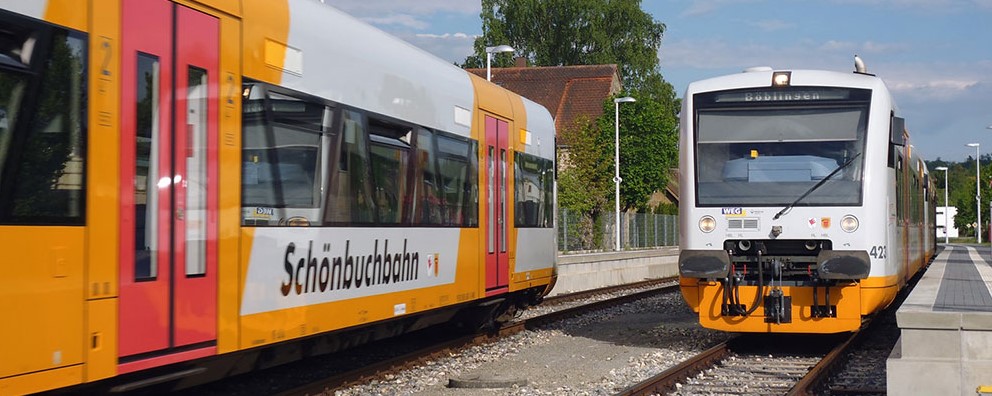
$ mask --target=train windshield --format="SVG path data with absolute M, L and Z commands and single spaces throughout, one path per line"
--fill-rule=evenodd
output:
M 862 198 L 862 183 L 865 140 L 868 111 L 867 101 L 859 103 L 835 103 L 830 104 L 770 106 L 766 103 L 759 106 L 724 106 L 698 109 L 696 116 L 696 137 L 697 201 L 699 206 L 775 206 L 795 203 L 799 206 L 825 205 L 829 206 L 860 205 Z M 819 182 L 824 183 L 798 202 L 796 200 Z

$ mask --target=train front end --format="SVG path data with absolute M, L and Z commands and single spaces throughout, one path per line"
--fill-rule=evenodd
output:
M 872 111 L 875 77 L 816 71 L 777 72 L 761 70 L 692 83 L 685 97 L 680 138 L 682 190 L 680 208 L 682 249 L 679 260 L 681 290 L 686 301 L 698 314 L 703 327 L 736 332 L 830 333 L 858 330 L 865 314 L 887 305 L 898 283 L 886 263 L 889 229 L 889 181 L 894 171 L 886 166 L 888 133 L 871 133 L 873 128 L 889 129 L 890 111 Z

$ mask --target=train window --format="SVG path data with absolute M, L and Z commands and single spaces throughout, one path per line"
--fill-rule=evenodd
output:
M 903 158 L 900 152 L 897 151 L 895 162 L 896 176 L 896 209 L 897 217 L 900 221 L 906 218 L 905 213 L 905 198 L 904 198 L 907 173 L 903 168 Z
M 492 145 L 487 145 L 486 160 L 487 178 L 486 193 L 487 221 L 488 225 L 487 236 L 487 253 L 491 253 L 495 252 L 495 237 L 496 231 L 495 210 L 495 185 L 496 181 L 495 170 L 495 149 Z
M 150 280 L 158 277 L 157 251 L 158 237 L 157 217 L 159 205 L 159 194 L 156 186 L 159 179 L 159 151 L 160 143 L 159 117 L 161 117 L 159 102 L 160 94 L 160 68 L 159 59 L 152 55 L 138 53 L 137 58 L 136 110 L 135 171 L 134 187 L 135 223 L 135 280 Z
M 548 228 L 553 226 L 553 209 L 554 163 L 550 160 L 520 152 L 516 152 L 515 161 L 515 226 L 520 227 L 535 227 Z
M 85 220 L 84 184 L 85 166 L 86 84 L 86 57 L 87 41 L 82 34 L 46 25 L 27 27 L 28 21 L 4 17 L 0 22 L 5 26 L 0 35 L 4 43 L 0 61 L 5 67 L 0 70 L 0 222 L 22 224 L 83 224 Z
M 242 180 L 242 201 L 244 223 L 252 225 L 308 225 L 320 222 L 320 202 L 321 186 L 326 159 L 326 139 L 320 131 L 324 129 L 333 113 L 325 106 L 247 86 L 243 117 Z
M 408 165 L 410 147 L 409 142 L 412 135 L 412 128 L 374 122 L 370 122 L 370 163 L 372 175 L 373 195 L 377 216 L 377 221 L 382 224 L 397 224 L 404 220 L 404 204 L 409 201 L 406 197 L 407 191 Z
M 444 204 L 443 223 L 447 225 L 472 227 L 478 225 L 478 196 L 477 173 L 478 169 L 477 158 L 477 145 L 475 141 L 437 135 L 439 173 Z
M 208 151 L 207 120 L 208 112 L 207 71 L 194 67 L 188 67 L 187 104 L 186 114 L 188 131 L 187 136 L 185 162 L 186 173 L 185 178 L 185 226 L 186 250 L 185 275 L 202 275 L 206 273 L 206 241 L 208 232 L 207 199 L 207 159 Z
M 500 252 L 506 252 L 507 250 L 507 205 L 507 188 L 506 184 L 507 176 L 507 158 L 506 149 L 500 148 L 500 174 L 502 179 L 499 183 L 500 188 L 499 203 L 500 207 L 499 220 L 500 242 Z
M 345 110 L 342 114 L 343 125 L 338 174 L 335 179 L 336 183 L 332 190 L 327 210 L 327 215 L 330 222 L 337 223 L 348 223 L 369 224 L 375 222 L 369 171 L 369 157 L 364 116 L 357 111 Z
M 2 171 L 4 166 L 7 162 L 7 158 L 12 144 L 14 127 L 18 119 L 20 105 L 27 88 L 28 79 L 22 75 L 4 72 L 0 71 L 0 91 L 0 171 Z
M 271 107 L 273 122 L 284 124 L 315 131 L 322 131 L 324 123 L 324 106 L 316 103 L 306 101 L 286 95 L 270 92 L 269 95 L 269 102 Z
M 425 225 L 442 225 L 442 213 L 443 209 L 440 190 L 440 178 L 437 171 L 437 158 L 434 138 L 434 134 L 426 129 L 418 128 L 416 138 L 416 174 L 413 186 L 416 192 L 413 204 L 414 224 Z
M 392 225 L 407 224 L 470 227 L 478 227 L 478 145 L 476 141 L 390 120 L 355 109 L 334 109 L 320 100 L 259 83 L 246 82 L 243 92 L 242 187 L 243 221 L 244 225 Z

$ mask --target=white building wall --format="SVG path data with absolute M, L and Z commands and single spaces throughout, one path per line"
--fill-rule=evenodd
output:
M 958 229 L 954 228 L 954 222 L 957 211 L 956 207 L 948 207 L 938 206 L 936 209 L 937 213 L 936 213 L 937 239 L 945 238 L 945 232 L 944 225 L 948 224 L 948 237 L 953 238 L 957 238 L 959 235 Z M 948 216 L 945 224 L 945 213 Z

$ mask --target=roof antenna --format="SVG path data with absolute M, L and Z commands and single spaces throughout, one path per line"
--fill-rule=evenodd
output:
M 865 64 L 861 58 L 860 58 L 856 53 L 854 57 L 855 67 L 855 73 L 862 74 L 868 74 L 867 71 Z

